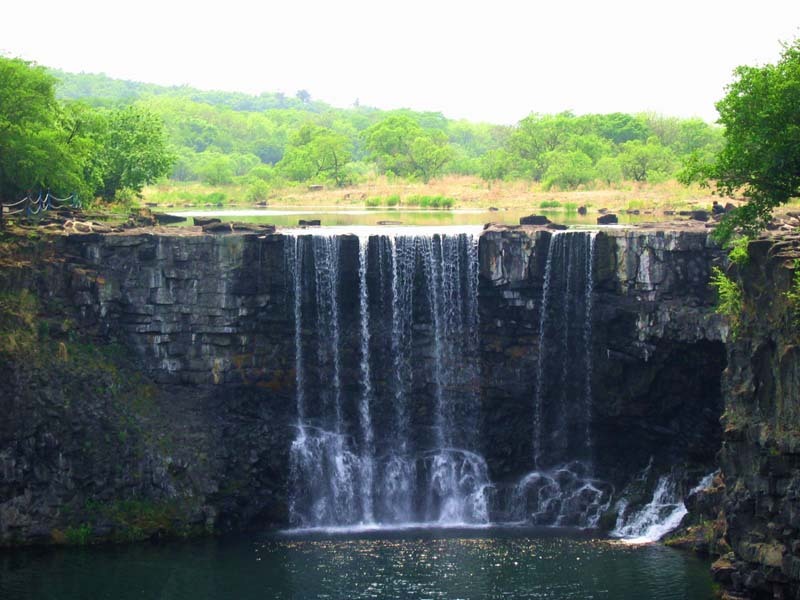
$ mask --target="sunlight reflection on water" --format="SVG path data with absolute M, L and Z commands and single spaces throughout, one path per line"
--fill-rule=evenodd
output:
M 692 556 L 658 545 L 634 547 L 584 536 L 555 537 L 559 532 L 465 531 L 425 531 L 421 530 L 360 536 L 334 535 L 288 537 L 284 534 L 154 545 L 142 544 L 120 547 L 31 550 L 0 554 L 0 595 L 4 600 L 58 598 L 69 600 L 81 598 L 161 598 L 170 600 L 226 598 L 249 599 L 281 599 L 410 598 L 467 599 L 534 598 L 683 599 L 701 600 L 712 596 L 707 563 Z

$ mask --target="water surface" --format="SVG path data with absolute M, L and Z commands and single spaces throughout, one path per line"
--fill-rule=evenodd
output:
M 372 226 L 388 221 L 407 226 L 448 226 L 481 225 L 490 222 L 509 225 L 518 225 L 520 217 L 532 214 L 545 214 L 552 222 L 570 225 L 595 226 L 598 213 L 581 215 L 576 212 L 555 211 L 531 208 L 490 211 L 481 209 L 427 210 L 416 209 L 338 209 L 334 208 L 298 209 L 268 209 L 166 209 L 169 214 L 187 217 L 187 224 L 191 225 L 193 216 L 219 218 L 224 221 L 234 221 L 272 224 L 283 227 L 296 226 L 299 220 L 320 220 L 322 226 Z M 617 215 L 621 224 L 630 224 L 646 222 L 659 222 L 675 218 L 658 213 L 633 215 L 623 213 Z
M 414 530 L 350 534 L 291 533 L 161 544 L 141 544 L 121 547 L 21 550 L 0 554 L 0 598 L 6 600 L 29 599 L 162 599 L 166 600 L 241 599 L 360 599 L 365 598 L 496 599 L 513 598 L 651 600 L 681 599 L 702 600 L 712 597 L 708 563 L 691 555 L 658 545 L 630 546 L 557 530 L 470 530 Z

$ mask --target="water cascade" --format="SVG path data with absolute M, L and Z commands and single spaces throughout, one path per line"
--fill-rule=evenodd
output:
M 453 525 L 489 523 L 486 495 L 490 486 L 487 466 L 479 452 L 477 330 L 477 236 L 469 233 L 421 235 L 318 235 L 286 236 L 285 252 L 294 283 L 297 407 L 297 430 L 290 454 L 292 483 L 291 522 L 302 527 L 388 526 L 418 523 Z
M 658 478 L 651 500 L 638 510 L 628 512 L 628 502 L 623 497 L 617 504 L 618 517 L 611 535 L 631 544 L 655 542 L 677 527 L 688 512 L 678 488 L 676 478 L 670 473 Z M 710 487 L 717 472 L 712 472 L 702 478 L 696 486 L 689 490 L 688 497 L 703 491 Z M 648 477 L 650 465 L 640 477 L 640 481 Z
M 594 249 L 596 233 L 592 232 L 554 232 L 550 240 L 546 261 L 541 301 L 536 385 L 533 406 L 534 430 L 534 470 L 521 479 L 512 494 L 511 516 L 517 520 L 543 525 L 594 527 L 610 503 L 612 490 L 610 485 L 594 478 L 592 471 L 592 317 Z
M 621 538 L 630 543 L 644 543 L 656 541 L 678 526 L 682 519 L 687 514 L 687 510 L 678 491 L 676 481 L 669 475 L 663 475 L 658 480 L 651 501 L 640 509 L 624 517 L 627 505 L 624 499 L 620 501 L 618 517 L 615 529 L 611 532 L 612 536 Z
M 293 297 L 297 423 L 290 454 L 291 475 L 290 516 L 293 525 L 306 528 L 488 525 L 491 506 L 506 521 L 549 526 L 596 527 L 613 500 L 613 485 L 595 476 L 592 419 L 592 314 L 596 233 L 580 231 L 555 232 L 549 235 L 538 321 L 538 352 L 532 405 L 533 443 L 532 470 L 515 482 L 494 488 L 486 461 L 481 456 L 477 233 L 407 233 L 401 230 L 353 235 L 320 230 L 285 235 L 284 253 Z M 685 509 L 670 478 L 659 479 L 652 502 L 636 513 L 620 517 L 615 533 L 621 537 L 649 538 L 677 524 Z M 617 503 L 622 516 L 627 507 Z

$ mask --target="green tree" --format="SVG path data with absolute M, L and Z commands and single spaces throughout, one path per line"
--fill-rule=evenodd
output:
M 201 154 L 202 160 L 202 165 L 199 170 L 201 176 L 203 181 L 211 185 L 222 185 L 232 183 L 236 166 L 234 160 L 229 156 L 213 150 L 209 151 L 207 150 Z
M 725 128 L 723 149 L 711 165 L 699 165 L 696 170 L 703 177 L 715 180 L 719 192 L 730 197 L 742 192 L 748 201 L 727 216 L 717 229 L 717 238 L 728 239 L 737 229 L 748 235 L 755 234 L 770 222 L 773 209 L 800 194 L 800 38 L 792 44 L 785 46 L 779 62 L 761 67 L 740 66 L 735 71 L 735 80 L 728 86 L 726 96 L 716 104 L 720 117 L 719 121 Z
M 554 186 L 564 189 L 572 189 L 578 186 L 592 181 L 596 177 L 591 158 L 581 150 L 569 151 L 557 150 L 544 154 L 544 162 L 548 165 L 541 179 L 545 190 Z
M 94 170 L 89 166 L 90 155 L 94 148 L 93 141 L 86 137 L 81 116 L 84 109 L 67 110 L 56 101 L 54 90 L 55 80 L 44 69 L 23 60 L 0 58 L 0 201 L 8 202 L 33 191 L 48 189 L 59 195 L 66 195 L 72 192 L 86 193 L 87 187 L 86 175 Z
M 612 156 L 606 156 L 599 159 L 595 166 L 597 177 L 607 185 L 620 182 L 623 177 L 621 167 L 617 158 Z
M 292 138 L 283 158 L 277 166 L 289 178 L 298 181 L 304 181 L 316 178 L 332 179 L 339 186 L 343 186 L 347 182 L 348 176 L 347 166 L 352 158 L 352 151 L 350 142 L 348 138 L 330 129 L 311 124 L 306 124 L 300 128 Z
M 420 177 L 425 183 L 441 173 L 445 164 L 452 158 L 453 152 L 444 133 L 440 131 L 424 129 L 410 117 L 405 115 L 391 115 L 367 129 L 364 134 L 368 153 L 384 171 L 400 176 Z
M 618 158 L 624 177 L 635 181 L 660 181 L 672 175 L 674 168 L 674 157 L 670 149 L 661 145 L 657 138 L 653 136 L 644 143 L 639 140 L 634 140 L 624 143 Z
M 508 146 L 510 154 L 514 157 L 515 171 L 524 176 L 537 180 L 541 179 L 547 167 L 544 155 L 557 149 L 573 136 L 582 134 L 581 126 L 572 113 L 567 112 L 554 115 L 532 114 L 522 120 L 515 131 L 510 136 Z
M 96 134 L 99 144 L 95 159 L 100 166 L 102 174 L 102 184 L 95 192 L 107 201 L 113 201 L 121 190 L 139 193 L 144 186 L 169 173 L 175 158 L 168 148 L 164 128 L 160 117 L 149 111 L 135 106 L 131 106 L 126 108 L 107 112 Z

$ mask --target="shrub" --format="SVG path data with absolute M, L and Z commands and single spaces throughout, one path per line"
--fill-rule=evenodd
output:
M 710 282 L 712 286 L 716 289 L 718 297 L 716 312 L 727 317 L 730 323 L 732 336 L 735 338 L 738 333 L 741 323 L 742 309 L 743 305 L 742 296 L 742 291 L 738 284 L 727 276 L 719 267 L 713 267 Z
M 746 265 L 749 259 L 748 248 L 749 238 L 745 236 L 741 236 L 729 242 L 728 246 L 730 250 L 728 255 L 731 261 L 740 266 Z

